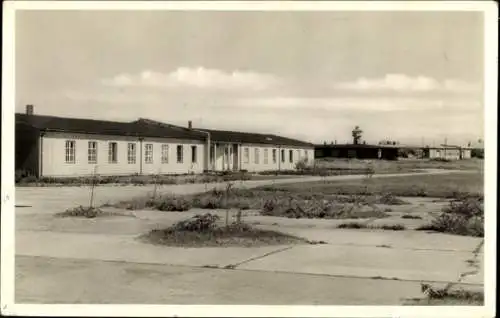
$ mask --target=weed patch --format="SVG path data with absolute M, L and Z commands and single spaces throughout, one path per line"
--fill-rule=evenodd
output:
M 386 230 L 399 231 L 404 230 L 407 228 L 405 226 L 401 224 L 385 225 L 371 225 L 363 223 L 357 222 L 350 222 L 348 223 L 343 223 L 338 225 L 337 228 L 344 229 L 371 229 L 382 230 Z
M 422 217 L 417 215 L 405 214 L 406 215 L 402 215 L 401 218 L 404 219 L 422 219 Z
M 356 222 L 350 222 L 348 223 L 343 223 L 338 225 L 337 228 L 344 229 L 365 229 L 369 228 L 367 224 Z
M 425 298 L 416 299 L 412 299 L 408 305 L 484 305 L 484 293 L 477 291 L 472 291 L 461 289 L 452 289 L 450 284 L 443 288 L 436 288 L 428 284 L 421 283 L 421 291 L 425 294 Z
M 472 198 L 468 198 L 460 201 L 452 201 L 448 207 L 443 208 L 443 210 L 430 224 L 419 227 L 417 230 L 433 231 L 467 236 L 484 237 L 484 209 L 482 199 Z
M 64 212 L 57 213 L 56 216 L 61 217 L 74 217 L 95 218 L 102 215 L 103 215 L 103 211 L 98 208 L 90 207 L 86 207 L 81 206 L 74 208 L 65 210 Z
M 334 201 L 322 200 L 295 200 L 291 198 L 287 199 L 277 199 L 273 198 L 265 201 L 262 208 L 261 213 L 262 215 L 292 218 L 314 218 L 337 219 L 375 218 L 383 218 L 389 216 L 384 212 L 374 206 L 363 205 L 359 204 L 342 203 L 338 203 Z
M 192 218 L 177 223 L 172 226 L 165 229 L 153 230 L 145 235 L 141 236 L 140 239 L 153 244 L 173 246 L 198 247 L 215 246 L 249 246 L 272 245 L 299 243 L 307 244 L 308 240 L 275 231 L 257 229 L 245 223 L 240 222 L 236 222 L 226 225 L 219 225 L 219 216 L 208 213 L 203 215 L 197 215 Z
M 387 193 L 377 198 L 377 199 L 375 203 L 379 204 L 392 205 L 404 205 L 409 204 L 409 203 L 397 197 L 391 193 Z

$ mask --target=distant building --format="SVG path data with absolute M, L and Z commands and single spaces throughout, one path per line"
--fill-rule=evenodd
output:
M 345 158 L 368 159 L 397 160 L 399 147 L 394 145 L 380 145 L 358 144 L 332 144 L 328 145 L 315 145 L 315 158 Z
M 424 158 L 431 159 L 438 159 L 455 160 L 470 159 L 472 150 L 470 147 L 464 147 L 453 145 L 441 145 L 438 147 L 424 147 L 423 152 Z
M 294 169 L 297 162 L 305 160 L 312 164 L 314 160 L 314 145 L 309 143 L 276 135 L 203 129 L 194 129 L 190 121 L 187 128 L 147 119 L 141 119 L 130 122 L 120 122 L 35 115 L 33 107 L 28 105 L 25 113 L 17 113 L 15 119 L 15 159 L 16 171 L 23 171 L 39 177 L 47 176 L 52 177 L 81 176 L 93 174 L 96 168 L 99 175 L 173 174 L 200 173 L 204 171 L 238 171 L 289 170 Z

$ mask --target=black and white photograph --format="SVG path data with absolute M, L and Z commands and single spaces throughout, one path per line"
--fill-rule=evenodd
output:
M 5 1 L 4 5 L 2 87 L 2 315 L 130 316 L 200 316 L 367 317 L 378 316 L 421 317 L 494 317 L 496 295 L 496 194 L 498 5 L 493 1 L 431 2 L 379 1 L 284 2 L 178 1 Z

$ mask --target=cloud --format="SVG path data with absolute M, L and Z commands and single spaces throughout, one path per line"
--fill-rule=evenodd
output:
M 334 88 L 343 90 L 360 91 L 382 91 L 405 92 L 425 92 L 444 91 L 461 93 L 474 92 L 479 91 L 480 87 L 478 84 L 460 80 L 450 79 L 439 81 L 433 78 L 422 76 L 412 77 L 401 74 L 387 74 L 385 77 L 376 79 L 370 79 L 362 77 L 352 82 L 344 82 L 333 84 Z
M 226 72 L 219 70 L 200 67 L 196 68 L 181 67 L 170 73 L 161 73 L 147 70 L 137 74 L 120 74 L 110 79 L 104 79 L 101 83 L 107 86 L 122 87 L 145 87 L 168 88 L 177 88 L 188 87 L 209 90 L 252 90 L 259 91 L 268 89 L 281 85 L 281 80 L 273 75 L 247 71 L 238 71 Z
M 354 96 L 352 97 L 287 97 L 253 98 L 244 98 L 236 100 L 233 105 L 237 107 L 259 107 L 277 109 L 302 109 L 336 111 L 359 111 L 380 112 L 403 111 L 427 111 L 429 112 L 447 110 L 445 111 L 459 111 L 464 112 L 473 111 L 482 112 L 480 102 L 472 99 L 451 100 L 435 99 L 427 99 L 396 97 L 369 97 Z

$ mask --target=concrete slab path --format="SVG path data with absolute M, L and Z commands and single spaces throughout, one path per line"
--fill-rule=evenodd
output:
M 404 303 L 406 298 L 422 297 L 419 283 L 388 280 L 374 280 L 307 275 L 287 273 L 263 272 L 186 267 L 91 260 L 17 256 L 16 261 L 16 303 L 89 304 L 168 304 L 253 305 L 398 305 Z

